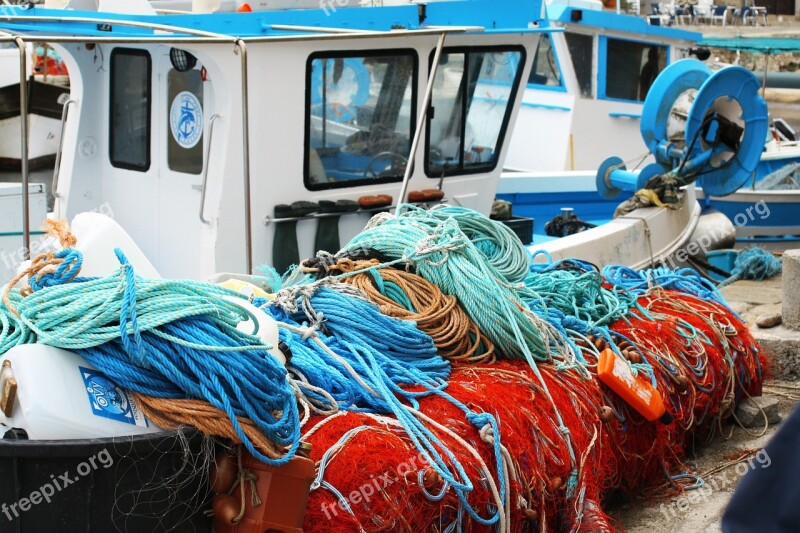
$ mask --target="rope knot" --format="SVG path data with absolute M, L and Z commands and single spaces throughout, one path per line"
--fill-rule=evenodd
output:
M 469 413 L 466 418 L 472 425 L 478 429 L 482 441 L 493 446 L 495 443 L 496 422 L 493 416 L 487 413 Z
M 63 250 L 56 252 L 50 251 L 40 254 L 32 260 L 29 266 L 10 281 L 6 287 L 3 297 L 3 301 L 6 307 L 18 316 L 18 311 L 10 302 L 9 294 L 12 288 L 24 278 L 28 278 L 28 285 L 20 289 L 20 294 L 24 297 L 44 288 L 66 284 L 74 280 L 79 274 L 83 261 L 83 257 L 80 251 L 73 248 L 78 242 L 69 230 L 65 221 L 48 220 L 44 224 L 42 228 L 47 234 L 58 239 Z
M 83 257 L 80 251 L 71 248 L 61 250 L 55 253 L 51 252 L 37 256 L 32 262 L 28 270 L 31 274 L 29 281 L 30 290 L 34 292 L 44 288 L 66 284 L 74 280 L 79 274 L 83 261 Z

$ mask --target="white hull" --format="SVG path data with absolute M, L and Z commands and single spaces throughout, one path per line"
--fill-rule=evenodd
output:
M 542 250 L 550 254 L 553 260 L 576 258 L 593 263 L 599 267 L 611 264 L 619 264 L 638 269 L 647 268 L 662 262 L 669 263 L 674 253 L 688 242 L 698 223 L 701 211 L 693 189 L 689 188 L 685 192 L 678 209 L 671 209 L 654 207 L 640 209 L 595 228 L 555 240 L 529 246 L 531 252 Z M 506 174 L 501 181 L 498 193 L 534 192 L 546 192 L 553 189 L 555 183 L 559 191 L 569 190 L 580 191 L 594 189 L 594 174 L 574 172 L 559 180 L 554 180 L 553 175 L 539 176 L 528 174 Z

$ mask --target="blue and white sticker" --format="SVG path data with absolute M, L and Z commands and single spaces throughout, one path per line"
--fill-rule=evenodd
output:
M 136 403 L 126 392 L 97 370 L 88 369 L 78 366 L 84 382 L 93 414 L 97 416 L 141 427 L 149 427 L 149 423 Z
M 170 129 L 173 137 L 180 146 L 187 149 L 193 148 L 199 141 L 203 132 L 203 112 L 201 103 L 195 95 L 188 91 L 181 91 L 174 99 L 170 108 Z

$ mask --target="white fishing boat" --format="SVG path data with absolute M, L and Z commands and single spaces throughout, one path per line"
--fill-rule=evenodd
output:
M 649 157 L 639 131 L 643 103 L 648 90 L 658 73 L 671 63 L 698 53 L 697 43 L 702 37 L 701 33 L 670 27 L 649 25 L 644 18 L 605 10 L 599 0 L 549 0 L 544 3 L 544 16 L 542 25 L 557 30 L 542 36 L 527 83 L 518 120 L 513 131 L 506 168 L 518 171 L 569 171 L 595 170 L 612 152 L 627 160 Z
M 519 21 L 534 20 L 534 2 L 509 2 L 515 8 L 497 15 L 491 2 L 470 2 L 470 10 L 457 10 L 454 4 L 327 10 L 282 10 L 241 13 L 143 15 L 144 1 L 133 14 L 16 8 L 2 18 L 2 26 L 11 36 L 48 42 L 61 54 L 71 74 L 73 103 L 65 122 L 62 153 L 53 188 L 56 198 L 53 217 L 67 218 L 105 206 L 164 276 L 202 279 L 224 271 L 251 272 L 262 263 L 283 267 L 316 253 L 317 234 L 328 235 L 331 248 L 360 231 L 375 211 L 392 207 L 409 192 L 440 188 L 449 202 L 489 213 L 506 149 L 505 132 L 514 119 L 539 30 Z M 470 100 L 476 86 L 493 86 L 494 101 Z M 486 20 L 495 20 L 495 28 L 484 29 Z M 351 206 L 361 198 L 363 206 L 351 212 Z M 441 58 L 434 68 L 428 67 L 434 56 Z M 427 101 L 436 113 L 427 116 Z M 465 132 L 481 132 L 467 139 Z
M 643 18 L 604 10 L 601 2 L 590 0 L 581 2 L 552 0 L 545 3 L 543 25 L 557 30 L 541 37 L 526 87 L 521 110 L 511 138 L 506 170 L 500 181 L 498 197 L 512 202 L 515 215 L 534 218 L 536 222 L 532 249 L 566 246 L 563 253 L 585 248 L 591 234 L 569 239 L 558 245 L 549 242 L 555 238 L 545 232 L 545 224 L 561 214 L 563 208 L 568 208 L 577 217 L 591 226 L 608 224 L 619 201 L 606 199 L 597 194 L 595 171 L 610 154 L 617 154 L 631 166 L 653 163 L 653 158 L 642 140 L 640 129 L 642 110 L 647 91 L 660 71 L 680 59 L 704 53 L 696 48 L 701 33 L 671 27 L 651 25 Z M 625 219 L 604 227 L 604 240 L 610 233 L 620 236 L 613 247 L 600 247 L 606 254 L 617 255 L 624 264 L 644 266 L 669 255 L 684 243 L 697 225 L 701 210 L 691 200 L 676 218 L 676 213 L 661 214 L 675 223 L 650 220 L 659 210 L 629 213 Z M 650 227 L 662 228 L 651 236 Z

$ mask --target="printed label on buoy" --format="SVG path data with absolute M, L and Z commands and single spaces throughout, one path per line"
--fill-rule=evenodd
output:
M 180 146 L 187 149 L 194 147 L 199 141 L 203 131 L 203 112 L 201 103 L 195 95 L 188 91 L 182 91 L 176 95 L 172 102 L 170 109 L 170 129 L 173 137 Z
M 94 415 L 141 427 L 149 427 L 149 423 L 135 401 L 122 389 L 97 370 L 93 370 L 78 366 L 84 382 L 91 407 Z

